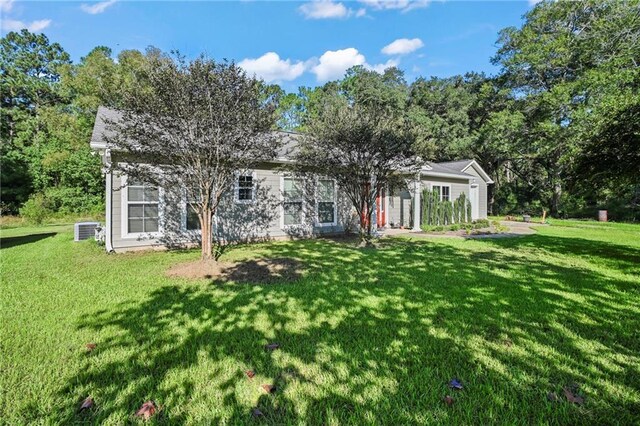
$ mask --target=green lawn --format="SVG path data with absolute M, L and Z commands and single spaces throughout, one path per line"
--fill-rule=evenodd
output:
M 198 252 L 165 252 L 107 255 L 92 242 L 74 243 L 69 227 L 10 229 L 2 232 L 0 306 L 0 424 L 64 424 L 80 422 L 119 424 L 135 420 L 134 413 L 145 400 L 153 399 L 162 409 L 154 420 L 167 423 L 252 423 L 251 408 L 257 405 L 265 415 L 258 422 L 320 424 L 370 423 L 533 424 L 637 424 L 640 417 L 640 226 L 591 222 L 554 221 L 530 237 L 471 241 L 444 238 L 388 240 L 380 249 L 359 249 L 348 243 L 325 240 L 286 242 L 234 248 L 224 255 L 223 261 L 263 256 L 297 258 L 307 269 L 297 282 L 266 285 L 168 279 L 163 272 L 172 264 L 197 258 Z M 576 385 L 585 402 L 581 407 L 567 402 L 561 388 Z M 91 412 L 77 413 L 80 402 L 90 394 L 97 404 Z M 462 391 L 449 390 L 446 384 L 455 376 L 465 384 Z M 278 390 L 270 396 L 260 389 L 262 383 L 276 384 Z M 281 349 L 265 352 L 263 344 L 279 341 Z M 251 381 L 243 373 L 252 368 L 258 374 Z M 548 392 L 555 392 L 561 401 L 549 402 Z M 91 354 L 84 347 L 91 341 L 98 345 Z M 450 407 L 443 402 L 445 394 L 456 400 Z

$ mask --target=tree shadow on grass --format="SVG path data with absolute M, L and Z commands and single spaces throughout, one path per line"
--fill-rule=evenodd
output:
M 80 319 L 78 327 L 103 334 L 96 352 L 85 359 L 85 366 L 67 381 L 60 398 L 70 403 L 55 413 L 54 422 L 101 421 L 126 422 L 143 401 L 153 399 L 163 407 L 161 420 L 173 423 L 252 423 L 251 407 L 258 405 L 267 423 L 436 423 L 548 422 L 630 422 L 639 409 L 638 301 L 623 297 L 637 282 L 614 279 L 586 269 L 568 267 L 561 262 L 531 260 L 526 244 L 519 250 L 494 244 L 477 243 L 472 249 L 428 241 L 396 241 L 378 250 L 358 249 L 332 241 L 314 240 L 271 245 L 266 249 L 273 258 L 295 258 L 308 269 L 304 278 L 293 283 L 265 285 L 234 284 L 162 286 L 148 295 Z M 545 394 L 575 381 L 587 396 L 587 407 L 547 403 Z M 442 403 L 450 378 L 459 376 L 465 383 L 465 390 L 455 395 L 457 401 L 451 408 Z M 79 417 L 73 404 L 91 393 L 99 408 L 88 417 Z M 259 389 L 266 381 L 279 387 L 275 394 L 269 396 Z M 550 246 L 571 249 L 573 243 L 539 241 Z M 249 381 L 242 371 L 253 368 L 259 376 Z M 267 352 L 263 345 L 276 341 L 282 348 Z M 607 254 L 603 247 L 591 249 Z
M 58 233 L 52 232 L 43 233 L 12 237 L 8 237 L 0 238 L 0 249 L 4 249 L 16 246 L 38 242 L 39 241 L 56 235 Z

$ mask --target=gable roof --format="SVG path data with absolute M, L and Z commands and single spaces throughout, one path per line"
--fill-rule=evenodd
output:
M 91 149 L 99 150 L 108 148 L 107 144 L 104 137 L 106 135 L 110 136 L 113 132 L 107 128 L 107 122 L 116 122 L 121 119 L 122 114 L 116 110 L 101 106 L 98 109 L 94 126 L 90 142 Z M 297 146 L 300 133 L 285 131 L 274 131 L 282 140 L 282 144 L 277 154 L 278 159 L 286 159 L 290 157 Z
M 430 162 L 424 165 L 421 170 L 421 174 L 442 177 L 447 177 L 471 180 L 477 176 L 464 172 L 470 167 L 473 166 L 479 175 L 488 183 L 494 183 L 474 159 L 464 159 L 462 160 L 436 163 Z M 97 150 L 104 150 L 108 147 L 103 135 L 111 133 L 106 124 L 107 121 L 118 121 L 122 115 L 116 110 L 101 106 L 98 109 L 94 126 L 90 142 L 90 148 Z M 275 134 L 282 138 L 282 144 L 277 154 L 276 162 L 290 162 L 296 150 L 299 140 L 302 135 L 301 133 L 286 131 L 274 131 Z
M 429 168 L 423 168 L 421 172 L 422 174 L 427 175 L 446 177 L 447 176 L 466 179 L 469 180 L 474 178 L 474 176 L 455 169 L 448 166 L 442 163 L 428 163 Z
M 478 174 L 484 179 L 486 183 L 490 184 L 495 183 L 490 177 L 474 159 L 462 159 L 464 160 L 450 161 L 448 162 L 436 163 L 444 167 L 458 171 L 463 173 L 467 171 L 472 166 Z

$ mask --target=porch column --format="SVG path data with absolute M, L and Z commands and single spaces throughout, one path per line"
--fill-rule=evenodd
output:
M 377 231 L 377 204 L 374 199 L 374 204 L 372 209 L 370 218 L 369 218 L 371 225 L 372 231 L 375 232 Z M 370 187 L 371 189 L 375 188 L 376 184 L 376 179 L 374 175 L 372 175 L 370 179 Z
M 414 207 L 413 216 L 413 226 L 412 231 L 421 231 L 420 223 L 421 213 L 421 183 L 420 174 L 418 173 L 414 182 L 414 186 L 413 203 Z

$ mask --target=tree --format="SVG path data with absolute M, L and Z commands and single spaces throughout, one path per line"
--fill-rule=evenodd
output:
M 310 173 L 335 179 L 337 185 L 350 201 L 358 214 L 362 238 L 368 243 L 372 235 L 371 219 L 378 191 L 393 181 L 400 171 L 410 171 L 415 164 L 415 159 L 412 154 L 412 141 L 407 130 L 403 102 L 399 103 L 397 78 L 387 78 L 389 74 L 382 75 L 357 67 L 349 72 L 342 92 L 327 93 L 323 98 L 321 106 L 311 118 L 308 125 L 309 135 L 302 140 L 297 158 L 300 173 Z
M 2 209 L 14 214 L 31 193 L 32 187 L 28 166 L 30 160 L 25 154 L 25 148 L 30 145 L 33 133 L 38 130 L 34 120 L 39 108 L 53 105 L 61 101 L 58 89 L 59 75 L 58 70 L 60 66 L 70 62 L 69 56 L 58 43 L 51 43 L 44 34 L 35 35 L 25 29 L 20 32 L 10 32 L 0 40 L 0 78 L 1 112 L 0 129 L 2 165 L 0 188 L 1 186 Z
M 213 259 L 212 219 L 224 193 L 231 188 L 236 172 L 248 170 L 275 157 L 279 146 L 279 141 L 270 131 L 275 124 L 275 110 L 277 99 L 265 96 L 263 83 L 248 76 L 235 63 L 217 62 L 201 57 L 188 63 L 179 53 L 172 56 L 158 55 L 149 58 L 143 69 L 131 76 L 135 83 L 126 87 L 120 108 L 121 118 L 107 123 L 114 134 L 105 138 L 113 150 L 140 161 L 113 162 L 110 169 L 169 190 L 185 189 L 191 207 L 197 212 L 202 232 L 202 260 Z
M 584 144 L 593 143 L 594 131 L 607 121 L 599 119 L 607 114 L 602 106 L 615 104 L 614 99 L 638 99 L 637 78 L 640 53 L 640 11 L 638 1 L 599 1 L 591 0 L 582 2 L 542 2 L 529 12 L 522 28 L 507 28 L 501 31 L 498 53 L 493 60 L 503 68 L 502 73 L 514 96 L 522 101 L 529 131 L 531 161 L 540 166 L 546 181 L 545 190 L 552 213 L 557 214 L 561 211 L 561 201 L 566 198 L 563 191 L 570 182 L 580 175 L 579 169 L 587 165 L 580 159 L 589 152 Z M 628 129 L 638 128 L 633 114 L 619 114 Z M 597 142 L 601 149 L 616 143 L 616 139 L 603 139 Z

